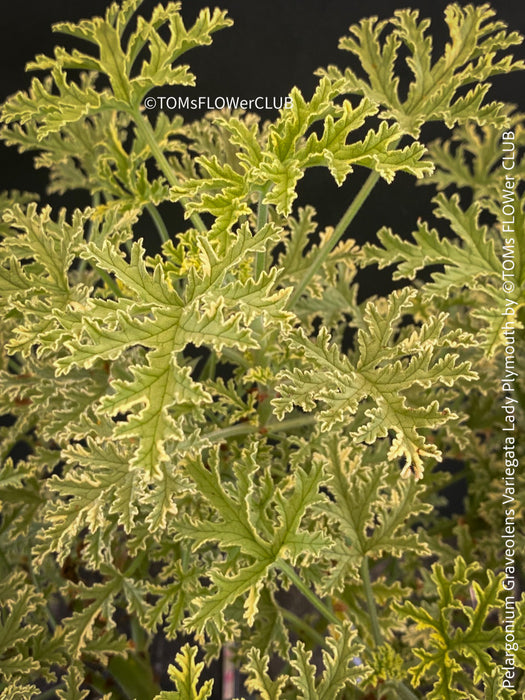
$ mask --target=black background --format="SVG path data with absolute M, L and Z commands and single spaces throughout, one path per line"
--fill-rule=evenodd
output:
M 402 3 L 373 0 L 364 3 L 347 0 L 267 0 L 263 2 L 244 0 L 218 0 L 217 6 L 227 10 L 235 25 L 214 34 L 212 45 L 193 50 L 183 57 L 197 77 L 196 95 L 254 97 L 259 95 L 280 97 L 287 94 L 293 85 L 298 85 L 306 98 L 310 97 L 318 79 L 312 74 L 316 68 L 334 63 L 343 68 L 352 60 L 350 54 L 337 48 L 339 38 L 348 33 L 348 26 L 371 14 L 387 19 L 401 5 L 419 9 L 421 15 L 432 18 L 435 52 L 440 52 L 448 35 L 442 12 L 448 3 L 443 0 L 419 3 Z M 12 2 L 2 9 L 1 18 L 3 40 L 0 44 L 0 99 L 29 86 L 30 76 L 24 73 L 24 65 L 39 53 L 50 55 L 56 43 L 80 46 L 67 37 L 51 32 L 51 24 L 60 21 L 73 21 L 103 13 L 110 4 L 107 0 L 74 1 L 56 0 L 32 2 Z M 403 236 L 412 230 L 418 217 L 429 212 L 430 188 L 414 188 L 414 178 L 400 174 L 392 185 L 380 182 L 375 191 L 373 204 L 366 207 L 355 220 L 351 235 L 361 243 L 372 238 L 379 227 L 388 224 Z M 300 199 L 315 205 L 318 210 L 318 220 L 324 225 L 335 225 L 368 173 L 359 167 L 339 189 L 328 173 L 318 169 L 307 173 L 299 188 Z M 31 154 L 18 154 L 15 149 L 0 146 L 0 190 L 15 189 L 44 192 L 48 174 L 44 171 L 34 172 Z M 490 97 L 523 104 L 524 74 L 496 77 Z M 497 18 L 507 22 L 510 29 L 525 32 L 525 12 L 522 1 L 497 2 Z M 192 23 L 202 7 L 216 5 L 204 0 L 182 0 L 182 12 L 187 26 Z M 86 195 L 64 199 L 57 197 L 46 198 L 55 206 L 74 203 L 82 206 L 88 204 Z M 148 16 L 157 1 L 146 0 L 139 11 Z M 261 113 L 262 118 L 276 117 L 276 111 Z M 154 94 L 176 94 L 174 87 Z M 185 116 L 189 121 L 200 113 L 189 111 Z M 522 46 L 513 52 L 521 57 L 525 56 Z M 433 133 L 428 128 L 423 137 L 428 139 Z

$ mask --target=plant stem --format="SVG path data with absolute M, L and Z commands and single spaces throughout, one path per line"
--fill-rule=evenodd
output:
M 115 294 L 116 297 L 122 297 L 122 294 L 115 280 L 106 272 L 95 265 L 94 268 L 101 278 L 106 284 L 111 291 Z
M 149 121 L 142 114 L 138 108 L 131 110 L 131 114 L 138 131 L 147 143 L 160 169 L 169 183 L 173 188 L 179 184 L 169 163 L 164 153 L 156 140 L 154 132 Z M 195 227 L 201 232 L 205 232 L 207 229 L 199 214 L 195 213 L 190 215 L 190 219 Z M 184 199 L 182 203 L 184 207 Z
M 297 428 L 312 424 L 316 420 L 314 416 L 303 416 L 280 421 L 271 422 L 263 426 L 257 424 L 243 423 L 217 430 L 205 436 L 215 442 L 220 442 L 231 437 L 236 437 L 247 434 L 258 432 L 264 429 L 268 432 L 288 432 Z
M 361 574 L 368 611 L 370 619 L 372 635 L 376 646 L 381 646 L 383 642 L 382 634 L 380 628 L 377 610 L 372 589 L 368 561 L 366 554 L 363 558 L 361 566 Z
M 404 700 L 420 700 L 403 682 L 399 681 L 399 682 L 395 683 L 395 688 L 398 696 Z
M 332 611 L 319 599 L 315 593 L 308 588 L 300 578 L 291 565 L 279 558 L 276 562 L 276 566 L 289 577 L 296 587 L 323 616 L 329 622 L 338 626 L 341 624 L 340 621 Z
M 146 208 L 153 221 L 155 225 L 161 241 L 163 243 L 167 242 L 170 238 L 169 234 L 166 227 L 165 223 L 162 218 L 156 207 L 152 203 L 147 203 Z
M 267 187 L 264 190 L 260 192 L 257 213 L 257 218 L 256 227 L 258 232 L 266 223 L 268 215 L 268 205 L 263 202 L 265 196 L 267 192 Z M 254 278 L 257 280 L 266 267 L 266 250 L 255 253 L 255 271 Z
M 225 347 L 221 349 L 221 354 L 225 357 L 227 361 L 231 362 L 247 369 L 251 367 L 251 363 L 246 360 L 243 355 L 234 349 Z
M 131 113 L 138 131 L 147 143 L 161 170 L 171 186 L 176 186 L 178 183 L 171 167 L 164 153 L 158 143 L 150 123 L 142 114 L 139 109 L 135 109 Z
M 92 201 L 91 205 L 94 210 L 100 205 L 101 201 L 101 196 L 99 192 L 92 193 Z M 90 240 L 93 232 L 94 226 L 92 217 L 89 222 L 88 230 L 86 236 L 86 243 Z M 80 272 L 84 271 L 87 265 L 87 260 L 82 259 L 79 266 L 79 270 Z
M 35 588 L 38 592 L 44 594 L 38 582 L 32 566 L 30 557 L 27 564 L 29 574 L 32 582 Z M 48 620 L 50 626 L 53 632 L 55 631 L 57 626 L 57 622 L 54 617 L 49 607 L 49 599 L 46 602 L 46 613 Z
M 45 691 L 38 695 L 38 700 L 54 700 L 57 696 L 56 691 L 60 689 L 65 688 L 65 682 L 60 682 L 52 688 Z
M 146 557 L 146 551 L 143 551 L 133 559 L 128 567 L 122 574 L 125 578 L 129 578 L 136 570 L 142 564 Z
M 224 442 L 229 439 L 257 433 L 271 433 L 288 432 L 298 428 L 310 425 L 316 422 L 315 416 L 303 416 L 280 421 L 271 422 L 263 425 L 245 422 L 212 431 L 201 436 L 213 444 Z M 191 441 L 183 441 L 178 444 L 179 449 L 185 449 L 192 446 Z
M 293 418 L 286 419 L 282 421 L 274 421 L 267 423 L 264 427 L 268 433 L 290 432 L 293 429 L 315 424 L 316 420 L 315 415 L 304 415 Z
M 292 308 L 294 303 L 300 296 L 314 275 L 328 257 L 331 252 L 343 235 L 350 224 L 353 220 L 375 186 L 379 178 L 379 173 L 375 171 L 371 171 L 365 182 L 337 225 L 328 241 L 323 245 L 314 261 L 290 296 L 287 307 Z M 393 148 L 397 147 L 398 143 L 395 143 Z
M 380 647 L 384 642 L 379 623 L 378 614 L 371 584 L 368 557 L 364 555 L 361 566 L 361 576 L 369 615 L 371 631 L 375 646 Z M 401 681 L 393 681 L 398 696 L 404 700 L 418 700 L 417 696 Z
M 327 647 L 325 638 L 303 620 L 293 613 L 285 608 L 280 607 L 280 611 L 283 617 L 294 625 L 297 629 L 302 631 L 307 636 L 317 643 L 321 647 L 325 648 Z
M 7 559 L 2 549 L 0 549 L 0 562 L 4 565 L 6 573 L 10 572 L 11 568 Z
M 212 349 L 208 358 L 207 359 L 199 377 L 200 381 L 207 379 L 214 380 L 216 374 L 217 356 Z

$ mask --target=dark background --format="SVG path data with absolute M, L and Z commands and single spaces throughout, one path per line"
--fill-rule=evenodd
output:
M 233 27 L 219 31 L 214 35 L 212 45 L 192 50 L 182 58 L 198 77 L 194 95 L 254 97 L 259 95 L 280 97 L 287 94 L 293 85 L 297 85 L 308 100 L 316 84 L 315 69 L 335 62 L 342 68 L 352 60 L 350 54 L 337 48 L 338 38 L 348 33 L 348 26 L 371 14 L 387 19 L 399 6 L 418 8 L 421 15 L 432 18 L 435 52 L 440 52 L 448 35 L 442 13 L 448 3 L 443 0 L 417 3 L 377 0 L 362 3 L 348 0 L 268 0 L 261 2 L 246 0 L 182 0 L 182 11 L 187 26 L 192 23 L 202 7 L 216 5 L 226 10 L 235 23 Z M 24 73 L 24 65 L 38 53 L 51 54 L 56 42 L 83 47 L 66 37 L 52 32 L 50 26 L 57 21 L 73 21 L 103 13 L 110 3 L 106 0 L 50 0 L 46 2 L 32 0 L 28 2 L 12 2 L 3 8 L 0 19 L 3 40 L 0 44 L 0 96 L 1 100 L 19 89 L 27 89 L 31 77 Z M 361 243 L 372 238 L 379 227 L 387 223 L 403 236 L 412 230 L 418 217 L 429 211 L 428 201 L 432 193 L 431 188 L 414 188 L 414 178 L 399 174 L 391 187 L 380 181 L 374 193 L 374 205 L 365 207 L 355 220 L 351 235 Z M 299 186 L 299 197 L 315 205 L 318 210 L 318 220 L 324 225 L 335 225 L 368 173 L 359 167 L 339 189 L 328 173 L 317 169 L 309 172 Z M 31 153 L 19 155 L 15 149 L 0 146 L 0 190 L 15 189 L 44 192 L 48 172 L 33 170 Z M 496 77 L 491 98 L 523 104 L 524 75 L 520 73 Z M 496 2 L 497 18 L 506 22 L 511 29 L 525 32 L 525 11 L 522 1 Z M 66 199 L 68 204 L 88 205 L 88 199 L 84 195 Z M 146 0 L 140 10 L 147 17 L 158 2 Z M 50 197 L 49 202 L 58 207 L 65 202 L 60 197 Z M 176 94 L 176 88 L 166 88 L 157 94 Z M 277 111 L 261 113 L 264 118 L 276 117 Z M 184 117 L 189 120 L 197 116 L 198 112 L 188 112 Z M 514 52 L 524 58 L 525 51 L 519 46 Z M 428 138 L 431 134 L 428 129 L 422 135 Z

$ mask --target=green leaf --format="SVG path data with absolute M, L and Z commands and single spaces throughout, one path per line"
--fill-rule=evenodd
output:
M 319 411 L 320 429 L 325 430 L 356 415 L 361 401 L 368 405 L 360 422 L 351 432 L 359 442 L 371 444 L 391 431 L 395 436 L 388 455 L 388 459 L 405 458 L 403 474 L 413 473 L 418 478 L 422 477 L 423 457 L 441 458 L 439 449 L 424 437 L 423 430 L 435 428 L 456 417 L 447 409 L 441 410 L 436 399 L 424 407 L 409 401 L 404 394 L 416 386 L 427 388 L 437 382 L 449 385 L 461 379 L 469 381 L 476 378 L 468 363 L 457 364 L 458 355 L 450 352 L 441 357 L 441 347 L 447 345 L 447 338 L 441 336 L 445 321 L 445 315 L 433 320 L 414 333 L 410 347 L 395 346 L 391 341 L 396 322 L 409 307 L 414 294 L 404 290 L 390 295 L 381 313 L 376 303 L 371 302 L 366 305 L 362 328 L 358 331 L 357 342 L 361 354 L 354 368 L 348 357 L 341 355 L 335 345 L 331 344 L 328 332 L 322 327 L 315 344 L 301 331 L 290 333 L 290 345 L 303 359 L 304 369 L 282 370 L 279 376 L 278 392 L 281 396 L 273 401 L 278 417 L 291 410 L 295 404 L 310 412 L 320 401 L 327 405 Z
M 175 661 L 178 666 L 170 665 L 168 671 L 171 680 L 175 683 L 176 691 L 164 691 L 155 697 L 155 700 L 205 700 L 210 697 L 213 687 L 213 680 L 206 680 L 198 690 L 201 673 L 204 667 L 204 663 L 200 662 L 196 664 L 195 659 L 197 655 L 198 649 L 186 644 L 176 656 Z
M 210 44 L 213 33 L 232 24 L 225 11 L 202 9 L 190 30 L 185 27 L 180 14 L 180 3 L 171 2 L 166 7 L 156 6 L 149 21 L 139 15 L 135 29 L 125 40 L 124 31 L 139 3 L 133 2 L 120 7 L 114 4 L 109 7 L 104 18 L 96 17 L 91 20 L 82 20 L 79 24 L 63 23 L 55 25 L 54 29 L 89 43 L 96 49 L 97 57 L 74 49 L 71 53 L 61 48 L 56 49 L 54 59 L 39 54 L 34 62 L 28 64 L 28 70 L 50 70 L 50 76 L 43 82 L 34 77 L 29 94 L 19 92 L 4 104 L 2 119 L 5 123 L 33 121 L 37 127 L 36 136 L 39 141 L 86 117 L 104 110 L 121 110 L 132 112 L 138 109 L 144 97 L 152 88 L 162 85 L 194 85 L 195 78 L 186 65 L 174 65 L 180 56 L 194 47 Z M 109 79 L 110 90 L 97 91 L 89 85 L 68 80 L 68 72 L 72 70 L 95 71 Z M 143 60 L 139 71 L 134 70 L 142 50 L 149 52 L 149 60 Z M 161 33 L 160 28 L 166 28 L 168 37 Z
M 105 578 L 104 582 L 88 586 L 82 583 L 70 584 L 75 594 L 75 598 L 80 605 L 80 610 L 76 610 L 73 615 L 63 620 L 63 625 L 68 653 L 73 659 L 80 659 L 82 654 L 91 654 L 107 663 L 108 655 L 122 655 L 126 647 L 126 638 L 115 633 L 115 622 L 113 618 L 117 597 L 127 584 L 126 578 L 112 566 L 102 563 L 99 567 L 101 573 Z
M 178 531 L 199 546 L 213 540 L 229 553 L 232 560 L 237 562 L 237 550 L 241 551 L 244 560 L 248 562 L 234 574 L 230 571 L 212 570 L 210 575 L 216 591 L 195 601 L 196 610 L 189 623 L 188 627 L 201 635 L 205 626 L 213 623 L 219 627 L 224 624 L 224 611 L 242 595 L 248 593 L 245 603 L 245 618 L 251 626 L 257 613 L 260 592 L 269 571 L 281 559 L 289 559 L 293 564 L 301 554 L 318 552 L 319 548 L 327 545 L 330 541 L 320 532 L 307 532 L 300 527 L 305 511 L 323 498 L 318 491 L 322 476 L 322 463 L 319 459 L 313 463 L 309 474 L 299 467 L 293 480 L 276 489 L 273 507 L 277 513 L 278 523 L 264 538 L 254 526 L 259 510 L 259 517 L 265 522 L 264 502 L 259 502 L 248 478 L 257 469 L 254 455 L 245 454 L 243 460 L 246 471 L 238 481 L 235 497 L 227 491 L 219 476 L 219 459 L 217 450 L 209 456 L 207 469 L 199 459 L 186 458 L 184 465 L 186 471 L 197 486 L 199 492 L 213 508 L 215 517 L 207 521 L 187 521 L 180 524 Z
M 346 687 L 360 685 L 370 673 L 370 668 L 362 663 L 357 663 L 363 648 L 356 640 L 356 630 L 352 624 L 346 622 L 333 631 L 333 635 L 327 638 L 327 649 L 323 650 L 322 654 L 324 669 L 318 688 L 318 694 L 319 700 L 331 700 Z
M 61 688 L 57 689 L 57 695 L 60 700 L 84 700 L 89 694 L 89 690 L 82 690 L 80 687 L 84 680 L 82 672 L 78 665 L 73 664 L 69 667 L 66 675 L 65 676 L 65 682 L 66 686 L 64 690 Z
M 432 142 L 429 146 L 429 152 L 436 167 L 435 172 L 426 181 L 436 184 L 439 190 L 444 190 L 449 187 L 453 187 L 455 191 L 467 186 L 473 193 L 473 200 L 479 202 L 499 215 L 499 208 L 503 188 L 507 189 L 500 166 L 502 155 L 501 148 L 502 130 L 491 124 L 487 124 L 480 128 L 473 123 L 460 124 L 453 130 L 450 139 Z M 512 141 L 518 153 L 525 143 L 525 133 L 523 127 L 523 115 L 512 111 L 509 105 L 509 125 L 507 133 L 513 135 Z M 516 188 L 512 180 L 523 179 L 525 172 L 525 162 L 518 156 L 518 160 L 513 160 L 513 168 L 507 181 L 511 187 L 510 192 Z
M 433 508 L 423 500 L 423 486 L 414 480 L 399 480 L 397 469 L 389 469 L 386 464 L 367 464 L 366 453 L 357 452 L 344 440 L 337 436 L 327 442 L 326 447 L 329 459 L 327 470 L 333 477 L 330 483 L 330 489 L 335 502 L 323 509 L 335 529 L 339 528 L 347 539 L 341 557 L 341 564 L 357 571 L 364 557 L 378 558 L 388 554 L 401 558 L 411 551 L 427 556 L 431 552 L 409 525 L 411 520 L 420 514 L 430 512 Z M 376 458 L 379 463 L 379 453 Z
M 297 675 L 292 676 L 292 681 L 299 693 L 298 697 L 302 700 L 317 700 L 318 696 L 316 690 L 315 678 L 316 674 L 316 669 L 312 662 L 312 652 L 307 650 L 302 642 L 298 642 L 293 649 L 294 658 L 291 659 L 291 664 Z
M 180 562 L 176 562 L 171 566 L 165 567 L 162 573 L 162 579 L 174 582 L 163 584 L 150 583 L 148 587 L 150 594 L 156 597 L 156 601 L 147 612 L 147 617 L 145 623 L 150 629 L 156 629 L 161 623 L 164 615 L 166 619 L 165 632 L 168 639 L 175 639 L 180 629 L 186 612 L 190 607 L 191 602 L 199 589 L 199 581 L 200 569 L 198 564 L 185 568 Z
M 443 54 L 434 64 L 432 60 L 433 40 L 427 33 L 430 23 L 428 19 L 419 20 L 419 10 L 398 10 L 390 20 L 378 21 L 377 17 L 368 18 L 350 27 L 351 35 L 341 38 L 339 46 L 357 57 L 366 74 L 364 80 L 348 67 L 343 73 L 335 67 L 317 71 L 319 75 L 330 78 L 334 86 L 341 85 L 341 92 L 362 95 L 381 108 L 379 115 L 382 119 L 395 120 L 403 132 L 418 138 L 422 125 L 429 121 L 444 121 L 449 128 L 460 122 L 472 119 L 481 125 L 492 124 L 501 128 L 508 123 L 506 109 L 502 103 L 482 104 L 489 84 L 482 82 L 497 74 L 524 69 L 523 61 L 513 62 L 512 56 L 500 57 L 502 52 L 522 41 L 517 32 L 507 33 L 504 22 L 490 20 L 496 13 L 487 5 L 462 7 L 454 3 L 445 8 L 445 19 L 451 36 Z M 399 59 L 401 47 L 408 50 L 407 64 L 413 75 L 405 97 L 397 76 L 396 63 Z M 461 89 L 474 83 L 474 87 L 465 95 Z
M 38 593 L 28 585 L 22 585 L 23 575 L 15 573 L 6 581 L 2 581 L 2 588 L 5 595 L 2 619 L 0 623 L 0 653 L 3 657 L 2 664 L 2 675 L 7 678 L 18 675 L 27 675 L 40 668 L 40 663 L 30 655 L 21 653 L 26 643 L 41 633 L 42 629 L 41 625 L 31 624 L 27 618 L 43 604 L 44 600 L 42 595 Z
M 115 437 L 119 440 L 138 439 L 138 445 L 130 464 L 145 469 L 153 478 L 161 477 L 161 466 L 169 459 L 164 446 L 168 439 L 183 441 L 190 429 L 184 424 L 188 406 L 197 409 L 212 402 L 211 396 L 201 384 L 191 379 L 191 369 L 180 365 L 179 353 L 190 343 L 199 346 L 210 346 L 220 352 L 224 346 L 242 349 L 255 346 L 251 329 L 247 327 L 256 309 L 272 319 L 288 322 L 292 317 L 284 312 L 285 292 L 275 293 L 276 277 L 263 275 L 257 283 L 223 285 L 230 269 L 275 236 L 275 228 L 266 225 L 253 237 L 247 227 L 243 227 L 228 254 L 216 265 L 217 254 L 207 241 L 202 240 L 202 259 L 206 265 L 193 275 L 184 300 L 172 290 L 165 267 L 157 262 L 151 275 L 144 259 L 144 251 L 139 243 L 133 245 L 129 263 L 113 244 L 106 242 L 102 249 L 90 243 L 88 247 L 89 255 L 100 267 L 116 275 L 120 284 L 125 285 L 126 297 L 120 297 L 117 302 L 97 300 L 89 302 L 90 313 L 81 317 L 72 329 L 76 337 L 65 345 L 71 352 L 56 361 L 58 372 L 70 371 L 75 364 L 87 368 L 102 358 L 116 359 L 129 349 L 140 344 L 151 349 L 144 361 L 131 367 L 131 379 L 112 381 L 113 395 L 108 395 L 102 400 L 99 414 L 110 417 L 132 410 L 127 420 L 115 426 Z
M 269 657 L 266 655 L 262 655 L 259 649 L 253 648 L 248 653 L 248 660 L 243 669 L 247 675 L 246 686 L 250 692 L 256 692 L 260 693 L 261 700 L 280 700 L 282 693 L 281 689 L 287 681 L 287 677 L 283 675 L 278 676 L 276 680 L 272 680 L 268 674 Z
M 456 236 L 455 240 L 440 236 L 436 230 L 428 228 L 426 223 L 420 221 L 417 231 L 412 234 L 414 242 L 405 241 L 385 227 L 377 233 L 382 247 L 366 243 L 360 253 L 365 264 L 378 263 L 380 268 L 394 264 L 398 266 L 393 275 L 394 279 L 408 278 L 413 279 L 418 271 L 437 264 L 443 269 L 432 273 L 432 282 L 426 284 L 422 293 L 425 298 L 437 297 L 445 299 L 465 288 L 487 298 L 489 306 L 481 304 L 472 313 L 484 322 L 482 338 L 490 356 L 505 344 L 503 326 L 506 320 L 504 310 L 509 304 L 517 311 L 525 302 L 524 292 L 505 293 L 502 289 L 502 259 L 512 258 L 516 280 L 521 281 L 525 257 L 519 236 L 510 235 L 510 242 L 500 251 L 496 251 L 496 240 L 500 239 L 500 233 L 480 224 L 483 207 L 480 202 L 474 201 L 466 211 L 461 208 L 458 195 L 453 195 L 449 200 L 441 192 L 434 200 L 436 206 L 435 215 L 447 221 Z M 516 231 L 524 218 L 522 201 L 515 206 Z M 507 194 L 514 200 L 515 194 L 510 189 Z M 502 247 L 498 240 L 498 248 Z
M 422 223 L 413 235 L 414 243 L 405 242 L 386 229 L 382 229 L 377 235 L 385 249 L 367 243 L 363 248 L 363 255 L 365 262 L 378 262 L 382 268 L 387 264 L 402 263 L 394 274 L 395 280 L 405 276 L 412 278 L 418 270 L 432 264 L 445 264 L 444 273 L 434 273 L 434 283 L 427 286 L 428 294 L 439 294 L 446 296 L 452 287 L 460 287 L 466 279 L 471 286 L 473 281 L 481 277 L 482 281 L 500 274 L 501 264 L 496 255 L 493 242 L 488 236 L 488 228 L 479 225 L 480 207 L 475 201 L 466 212 L 461 209 L 458 196 L 454 195 L 450 200 L 440 193 L 435 199 L 437 216 L 447 219 L 452 229 L 458 238 L 458 243 L 440 237 L 435 230 L 429 230 L 426 224 Z M 460 281 L 460 271 L 464 281 Z
M 487 570 L 487 584 L 484 588 L 473 578 L 481 567 L 476 562 L 467 566 L 462 557 L 456 557 L 452 576 L 447 575 L 440 564 L 433 564 L 431 578 L 436 589 L 437 599 L 433 604 L 416 606 L 410 600 L 401 604 L 393 603 L 402 618 L 414 620 L 417 628 L 425 633 L 426 647 L 415 647 L 414 652 L 419 661 L 410 671 L 414 684 L 419 685 L 429 678 L 435 678 L 430 698 L 468 698 L 468 693 L 454 689 L 458 686 L 457 678 L 464 668 L 472 669 L 474 686 L 478 684 L 484 676 L 489 676 L 494 668 L 494 661 L 488 649 L 501 649 L 504 645 L 504 631 L 490 624 L 492 610 L 501 608 L 501 580 L 504 575 L 496 576 L 491 571 Z M 471 605 L 465 604 L 465 590 L 469 591 L 472 598 Z M 454 620 L 464 620 L 464 625 L 454 624 Z
M 9 224 L 9 231 L 3 238 L 0 248 L 0 293 L 3 297 L 6 310 L 13 309 L 25 311 L 25 315 L 15 327 L 9 346 L 12 352 L 20 351 L 26 356 L 30 354 L 33 345 L 37 344 L 40 354 L 43 347 L 54 347 L 63 340 L 64 335 L 52 314 L 53 311 L 65 311 L 76 305 L 83 305 L 87 289 L 81 284 L 71 285 L 68 273 L 77 253 L 83 237 L 84 226 L 90 212 L 74 211 L 71 224 L 67 223 L 65 209 L 60 213 L 57 222 L 51 221 L 51 207 L 46 207 L 38 214 L 36 204 L 30 204 L 25 211 L 18 204 L 4 213 L 4 221 Z

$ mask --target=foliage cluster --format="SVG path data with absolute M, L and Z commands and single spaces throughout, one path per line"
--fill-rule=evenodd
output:
M 513 130 L 517 154 L 524 141 L 521 116 L 508 104 L 485 101 L 492 77 L 525 67 L 507 52 L 522 39 L 507 29 L 488 6 L 449 6 L 444 17 L 451 36 L 440 57 L 434 55 L 429 23 L 417 11 L 399 10 L 390 20 L 364 19 L 340 41 L 353 67 L 321 69 L 313 96 L 291 90 L 291 106 L 267 123 L 252 114 L 224 111 L 190 122 L 161 113 L 149 121 L 140 105 L 155 86 L 194 85 L 195 77 L 180 58 L 232 23 L 223 10 L 203 11 L 189 29 L 182 22 L 178 2 L 156 7 L 149 20 L 137 13 L 141 0 L 126 0 L 109 8 L 105 17 L 54 27 L 80 41 L 83 50 L 56 48 L 54 57 L 38 56 L 29 67 L 41 76 L 3 104 L 2 139 L 22 151 L 36 151 L 36 166 L 49 169 L 51 193 L 82 189 L 92 196 L 91 208 L 55 213 L 26 193 L 3 194 L 0 252 L 1 337 L 0 400 L 7 422 L 0 435 L 0 699 L 152 698 L 205 700 L 214 693 L 212 681 L 201 679 L 204 665 L 227 648 L 243 674 L 245 699 L 425 698 L 437 700 L 513 697 L 501 684 L 505 644 L 502 616 L 502 530 L 505 460 L 501 446 L 504 415 L 498 403 L 505 366 L 504 310 L 509 298 L 502 290 L 500 136 Z M 412 241 L 385 228 L 362 248 L 344 234 L 380 177 L 389 183 L 400 172 L 437 188 L 434 223 L 418 220 Z M 369 170 L 368 178 L 339 223 L 319 231 L 314 208 L 297 198 L 300 179 L 310 167 L 327 168 L 338 186 L 359 167 Z M 170 671 L 175 690 L 161 692 L 148 656 L 154 635 L 185 641 Z M 523 364 L 525 239 L 515 236 L 516 362 Z M 358 280 L 377 266 L 393 266 L 396 290 L 361 301 Z M 445 516 L 443 488 L 457 480 L 466 483 L 465 512 L 458 522 Z M 515 609 L 516 668 L 525 668 L 525 603 Z M 136 237 L 136 223 L 147 219 L 160 238 L 159 253 Z M 184 208 L 188 228 L 174 231 L 161 215 L 171 206 Z M 440 122 L 451 131 L 442 143 L 424 143 L 427 123 Z M 523 192 L 515 189 L 516 231 L 523 231 Z M 524 416 L 523 378 L 515 381 L 518 420 Z M 462 464 L 455 477 L 438 467 L 446 456 Z M 404 55 L 412 78 L 403 85 L 396 68 Z M 523 473 L 512 492 L 517 514 L 523 496 Z M 514 435 L 521 459 L 525 442 L 516 422 Z M 300 598 L 307 603 L 306 613 L 289 602 Z M 516 674 L 516 694 L 525 689 Z

